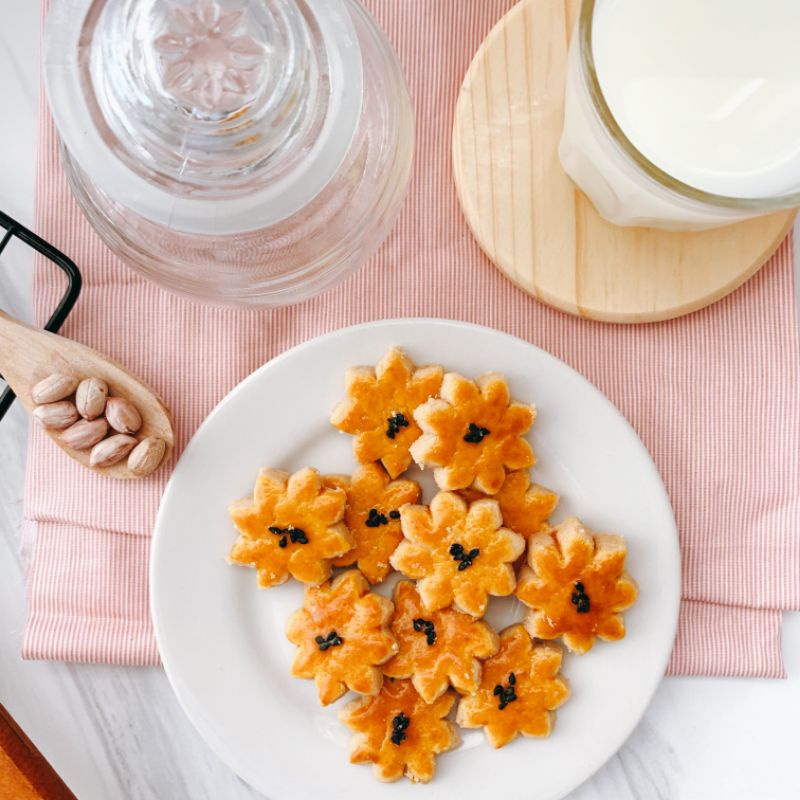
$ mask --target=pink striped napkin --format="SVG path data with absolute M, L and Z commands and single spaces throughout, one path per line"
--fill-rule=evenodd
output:
M 376 257 L 345 284 L 301 306 L 266 312 L 210 309 L 164 293 L 129 271 L 101 244 L 71 198 L 60 170 L 52 122 L 42 109 L 37 215 L 38 232 L 74 257 L 84 271 L 87 289 L 63 332 L 127 364 L 158 390 L 175 412 L 180 447 L 217 402 L 244 376 L 273 356 L 302 341 L 348 324 L 391 317 L 428 315 L 478 322 L 525 338 L 572 364 L 611 398 L 636 428 L 660 468 L 676 510 L 683 553 L 683 609 L 670 674 L 783 676 L 780 643 L 781 609 L 800 609 L 800 513 L 798 459 L 800 448 L 800 387 L 798 341 L 790 241 L 785 242 L 767 266 L 743 288 L 714 306 L 684 319 L 649 326 L 617 327 L 580 320 L 544 307 L 514 287 L 482 255 L 459 213 L 451 172 L 450 129 L 457 91 L 474 52 L 495 22 L 515 3 L 511 0 L 367 0 L 394 42 L 407 72 L 417 115 L 417 156 L 409 199 L 394 233 Z M 133 484 L 106 481 L 77 467 L 34 429 L 31 433 L 26 500 L 27 531 L 30 538 L 29 614 L 22 647 L 24 657 L 154 665 L 158 659 L 148 612 L 147 569 L 150 535 L 164 477 Z M 35 308 L 42 320 L 62 291 L 56 273 L 39 263 L 35 280 Z

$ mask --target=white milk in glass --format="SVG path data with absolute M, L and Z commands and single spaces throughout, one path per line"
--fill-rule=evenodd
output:
M 676 228 L 711 227 L 762 213 L 778 198 L 800 192 L 800 0 L 597 0 L 594 14 L 592 51 L 597 79 L 608 107 L 630 143 L 650 162 L 678 181 L 712 195 L 770 201 L 745 208 L 696 200 L 671 190 L 639 168 L 611 137 L 591 101 L 577 38 L 573 41 L 567 91 L 565 129 L 560 152 L 565 168 L 607 218 L 620 224 L 652 224 Z

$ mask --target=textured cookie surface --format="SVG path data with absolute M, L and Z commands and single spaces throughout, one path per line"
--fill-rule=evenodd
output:
M 419 695 L 410 681 L 386 679 L 380 693 L 374 697 L 359 698 L 346 705 L 339 717 L 355 734 L 351 742 L 350 759 L 352 763 L 372 763 L 375 776 L 385 782 L 395 781 L 405 775 L 413 782 L 429 782 L 434 776 L 437 755 L 452 749 L 460 742 L 454 725 L 445 719 L 454 704 L 455 697 L 452 691 L 442 695 L 432 704 L 426 703 Z
M 497 502 L 489 499 L 476 501 L 470 507 L 457 494 L 439 491 L 429 506 L 406 506 L 400 511 L 404 538 L 390 559 L 393 566 L 408 577 L 418 580 L 417 590 L 427 611 L 434 612 L 452 605 L 474 617 L 481 617 L 485 612 L 489 595 L 506 596 L 514 591 L 516 579 L 512 564 L 523 553 L 525 542 L 521 536 L 503 527 Z
M 531 483 L 530 475 L 527 470 L 520 470 L 507 475 L 500 489 L 494 497 L 498 501 L 503 519 L 504 526 L 527 538 L 532 535 L 550 529 L 549 518 L 554 511 L 559 501 L 558 495 L 543 486 Z M 468 503 L 489 496 L 472 489 L 466 489 L 458 492 Z
M 504 630 L 500 635 L 500 648 L 497 654 L 484 663 L 480 685 L 475 693 L 460 700 L 457 715 L 458 724 L 466 728 L 482 727 L 489 742 L 495 748 L 502 747 L 520 734 L 530 737 L 544 737 L 550 735 L 555 719 L 554 711 L 568 699 L 570 693 L 567 684 L 559 674 L 562 660 L 561 647 L 550 643 L 534 644 L 523 626 L 518 624 Z
M 638 591 L 635 583 L 625 570 L 626 546 L 622 536 L 589 532 L 576 518 L 569 518 L 551 533 L 538 534 L 530 538 L 528 545 L 528 565 L 520 574 L 517 595 L 530 609 L 525 623 L 531 635 L 543 639 L 562 637 L 565 645 L 573 652 L 584 653 L 591 649 L 596 638 L 612 641 L 625 637 L 625 625 L 621 612 L 634 604 Z
M 448 491 L 471 487 L 490 495 L 496 494 L 504 482 L 507 470 L 520 470 L 532 466 L 535 460 L 531 447 L 523 437 L 532 426 L 536 413 L 534 406 L 511 402 L 508 385 L 504 377 L 496 373 L 486 373 L 474 382 L 455 373 L 448 373 L 443 380 L 439 398 L 434 398 L 417 408 L 414 417 L 424 434 L 411 446 L 411 454 L 418 465 L 435 467 L 434 477 L 439 488 Z
M 419 406 L 438 393 L 442 382 L 443 370 L 437 366 L 416 367 L 400 348 L 392 348 L 381 360 L 374 369 L 370 367 L 355 367 L 346 371 L 345 379 L 347 396 L 332 412 L 330 421 L 338 430 L 355 435 L 354 446 L 355 455 L 360 464 L 381 461 L 391 477 L 397 477 L 412 464 L 409 449 L 422 432 L 414 418 L 414 412 Z
M 331 575 L 331 559 L 343 555 L 353 547 L 354 541 L 342 520 L 345 512 L 346 494 L 342 489 L 324 486 L 317 470 L 307 468 L 292 474 L 272 469 L 262 469 L 258 477 L 252 498 L 241 500 L 231 505 L 228 512 L 239 533 L 230 553 L 230 561 L 235 564 L 256 568 L 260 586 L 269 587 L 283 583 L 291 576 L 307 584 L 320 584 Z
M 486 623 L 451 608 L 435 612 L 426 611 L 413 583 L 409 581 L 400 581 L 395 588 L 393 599 L 395 607 L 391 628 L 398 643 L 399 651 L 384 667 L 384 675 L 396 678 L 410 678 L 415 688 L 426 702 L 431 703 L 443 694 L 450 684 L 463 694 L 475 691 L 479 684 L 481 673 L 481 661 L 496 653 L 499 646 L 498 636 Z
M 389 558 L 403 538 L 401 529 L 399 509 L 406 504 L 419 502 L 420 488 L 416 482 L 406 479 L 392 480 L 378 463 L 360 466 L 350 478 L 343 476 L 327 476 L 326 483 L 343 488 L 348 496 L 344 520 L 355 542 L 355 547 L 343 556 L 334 560 L 334 566 L 349 566 L 355 564 L 371 584 L 381 583 L 391 571 Z
M 322 706 L 338 700 L 348 689 L 371 696 L 379 691 L 383 680 L 381 666 L 397 652 L 397 644 L 388 627 L 394 607 L 389 599 L 370 592 L 366 579 L 356 570 L 348 570 L 322 586 L 307 588 L 303 608 L 294 613 L 287 622 L 287 638 L 299 648 L 291 669 L 292 676 L 315 680 Z

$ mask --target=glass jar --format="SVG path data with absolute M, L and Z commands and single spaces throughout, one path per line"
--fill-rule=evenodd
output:
M 269 306 L 296 303 L 339 282 L 369 257 L 387 235 L 400 210 L 410 176 L 413 148 L 413 119 L 407 89 L 396 55 L 375 20 L 354 0 L 53 0 L 46 24 L 44 65 L 48 98 L 62 144 L 62 158 L 68 181 L 86 216 L 111 250 L 142 275 L 169 289 L 214 303 Z
M 680 179 L 655 163 L 636 146 L 615 113 L 603 87 L 604 75 L 597 50 L 598 13 L 605 11 L 616 0 L 583 0 L 570 48 L 565 101 L 565 118 L 559 153 L 565 171 L 590 199 L 600 214 L 612 223 L 625 226 L 648 226 L 679 230 L 699 230 L 720 226 L 773 211 L 800 206 L 800 184 L 785 192 L 763 196 L 735 196 L 738 189 L 748 186 L 746 180 L 739 187 L 732 178 L 729 191 L 717 193 Z M 670 15 L 670 23 L 658 29 L 653 41 L 668 48 L 678 39 L 684 41 L 687 28 L 699 20 L 691 15 L 705 13 L 702 23 L 716 25 L 723 36 L 732 36 L 737 28 L 747 24 L 746 18 L 758 12 L 756 0 L 727 3 L 715 0 L 714 8 L 692 0 L 681 0 L 681 10 L 668 1 L 663 3 L 664 13 Z M 697 52 L 706 47 L 703 56 L 711 66 L 710 76 L 725 78 L 735 55 L 726 62 L 703 37 L 703 30 L 697 30 Z M 766 52 L 764 48 L 781 47 L 766 35 L 758 37 L 752 30 L 740 32 L 750 43 L 751 55 L 755 61 Z M 619 53 L 629 53 L 632 39 L 625 37 L 635 31 L 635 26 L 623 32 L 617 24 L 610 32 L 609 46 Z M 790 94 L 795 105 L 800 99 L 795 75 Z M 745 102 L 746 94 L 731 92 L 731 102 Z M 664 96 L 650 98 L 655 102 L 672 100 L 665 92 Z M 650 11 L 657 6 L 653 0 L 647 5 Z M 640 5 L 639 11 L 644 15 L 649 11 Z M 656 24 L 651 13 L 648 23 Z M 643 74 L 649 81 L 653 74 Z M 674 58 L 681 58 L 677 49 Z

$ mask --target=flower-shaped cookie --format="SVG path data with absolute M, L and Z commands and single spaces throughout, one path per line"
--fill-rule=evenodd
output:
M 458 490 L 471 486 L 489 495 L 497 494 L 505 479 L 507 470 L 519 470 L 532 466 L 535 460 L 531 447 L 523 437 L 533 424 L 536 414 L 534 406 L 510 402 L 509 388 L 504 377 L 496 373 L 487 373 L 473 382 L 455 373 L 448 373 L 443 380 L 439 398 L 432 399 L 417 408 L 413 416 L 424 434 L 411 446 L 411 454 L 419 466 L 435 466 L 434 479 L 441 490 Z
M 500 651 L 484 663 L 480 686 L 475 693 L 460 700 L 456 718 L 459 725 L 466 728 L 482 727 L 489 742 L 494 748 L 500 748 L 514 739 L 519 733 L 529 737 L 547 737 L 551 732 L 555 717 L 554 711 L 568 699 L 570 691 L 565 681 L 559 674 L 562 658 L 561 647 L 548 643 L 534 644 L 523 626 L 518 624 L 505 629 L 500 635 Z
M 534 535 L 529 539 L 528 566 L 521 571 L 516 596 L 530 608 L 525 624 L 532 636 L 543 639 L 552 639 L 562 636 L 564 643 L 573 653 L 586 653 L 593 645 L 596 637 L 609 641 L 621 639 L 625 634 L 625 627 L 621 612 L 633 604 L 638 592 L 635 582 L 625 571 L 626 546 L 622 536 L 589 532 L 576 518 L 569 518 L 552 532 Z
M 453 604 L 459 609 L 475 617 L 481 617 L 485 612 L 489 595 L 506 596 L 514 591 L 516 579 L 512 564 L 523 552 L 526 540 L 512 531 L 502 527 L 502 519 L 497 502 L 489 499 L 477 501 L 468 507 L 464 500 L 454 493 L 438 492 L 429 506 L 405 506 L 401 511 L 402 528 L 405 538 L 390 559 L 392 565 L 409 577 L 418 580 L 417 590 L 427 611 L 434 612 Z
M 450 684 L 465 695 L 477 689 L 481 675 L 481 659 L 485 659 L 497 652 L 499 645 L 498 635 L 484 622 L 450 608 L 431 613 L 426 611 L 412 581 L 401 581 L 396 585 L 393 598 L 396 609 L 390 626 L 399 646 L 399 653 L 384 665 L 384 675 L 395 678 L 410 678 L 415 688 L 427 703 L 432 703 L 445 692 Z
M 265 588 L 285 582 L 290 575 L 307 584 L 320 584 L 330 576 L 332 559 L 342 555 L 354 546 L 353 539 L 342 521 L 345 510 L 346 494 L 342 489 L 324 486 L 318 472 L 310 467 L 292 474 L 272 469 L 262 469 L 257 480 L 253 496 L 230 505 L 230 516 L 240 534 L 230 552 L 230 562 L 258 569 L 258 583 Z
M 338 430 L 355 435 L 354 448 L 356 458 L 361 464 L 380 460 L 393 479 L 409 468 L 411 461 L 409 449 L 421 432 L 413 416 L 417 407 L 438 393 L 442 381 L 443 371 L 440 366 L 428 366 L 417 369 L 401 348 L 392 348 L 375 367 L 358 367 L 347 370 L 345 377 L 347 397 L 332 412 L 330 421 Z
M 411 781 L 428 783 L 435 773 L 435 755 L 451 750 L 459 744 L 459 738 L 454 725 L 445 719 L 455 700 L 455 695 L 449 691 L 431 704 L 426 703 L 418 694 L 410 681 L 387 679 L 379 695 L 359 698 L 347 704 L 340 714 L 340 720 L 356 733 L 351 740 L 350 763 L 374 763 L 373 771 L 378 780 L 389 782 L 397 780 L 405 774 Z
M 527 538 L 533 534 L 552 529 L 547 520 L 548 520 L 558 503 L 560 497 L 548 489 L 537 484 L 531 484 L 530 475 L 527 469 L 507 474 L 500 489 L 494 498 L 498 501 L 505 526 Z M 473 489 L 467 489 L 458 492 L 468 503 L 488 496 Z
M 321 704 L 328 705 L 350 690 L 369 695 L 376 694 L 381 688 L 383 676 L 380 666 L 397 652 L 397 644 L 388 627 L 394 607 L 390 600 L 370 592 L 366 579 L 356 570 L 348 570 L 321 587 L 310 587 L 305 591 L 304 605 L 288 619 L 286 631 L 287 638 L 299 648 L 291 669 L 292 676 L 315 680 Z
M 355 542 L 355 547 L 347 553 L 333 561 L 333 566 L 349 566 L 355 564 L 371 584 L 381 583 L 390 572 L 389 558 L 403 537 L 400 522 L 400 507 L 408 503 L 416 503 L 420 496 L 420 488 L 416 482 L 405 479 L 391 480 L 378 462 L 358 467 L 350 479 L 345 476 L 327 476 L 326 483 L 343 488 L 348 496 L 344 520 Z

